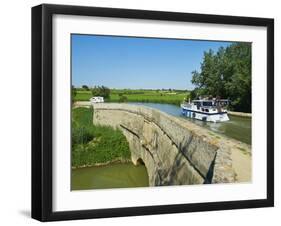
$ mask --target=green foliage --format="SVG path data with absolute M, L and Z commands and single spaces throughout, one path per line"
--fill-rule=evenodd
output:
M 86 85 L 82 85 L 82 87 L 83 89 L 88 91 L 89 89 L 90 88 Z
M 76 88 L 72 85 L 71 91 L 72 99 L 72 104 L 74 102 L 76 94 L 77 94 Z
M 232 110 L 246 112 L 251 112 L 251 44 L 247 43 L 235 43 L 225 48 L 221 47 L 215 54 L 212 50 L 204 53 L 203 61 L 201 64 L 201 71 L 192 71 L 192 83 L 197 86 L 194 91 L 190 93 L 194 100 L 194 96 L 207 95 L 217 96 L 230 99 L 231 103 L 230 106 Z
M 91 165 L 98 163 L 103 163 L 111 161 L 117 159 L 130 160 L 130 152 L 128 143 L 126 139 L 120 130 L 116 130 L 110 127 L 104 126 L 99 126 L 93 125 L 92 121 L 93 117 L 93 113 L 92 109 L 82 108 L 77 108 L 72 110 L 72 166 L 76 166 Z
M 105 99 L 109 99 L 110 95 L 110 89 L 104 86 L 95 86 L 92 90 L 91 88 L 92 96 L 100 96 L 104 98 Z
M 111 91 L 110 89 L 110 94 L 109 99 L 106 100 L 109 102 L 120 102 L 120 97 L 124 95 L 124 101 L 129 102 L 145 102 L 164 103 L 171 104 L 180 105 L 184 98 L 189 97 L 189 92 L 185 90 L 174 90 L 171 92 L 168 90 L 138 90 L 118 89 L 112 89 Z M 87 101 L 92 97 L 92 93 L 89 91 L 82 90 L 78 90 L 76 95 L 74 99 L 76 100 L 74 101 Z
M 119 94 L 119 102 L 127 102 L 128 100 L 127 96 L 125 96 L 121 94 Z

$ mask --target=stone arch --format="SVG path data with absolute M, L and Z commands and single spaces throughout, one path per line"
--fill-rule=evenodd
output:
M 103 125 L 111 126 L 115 128 L 119 128 L 125 136 L 130 146 L 132 162 L 136 165 L 143 162 L 148 172 L 150 186 L 161 185 L 197 184 L 210 183 L 218 183 L 233 182 L 237 181 L 236 173 L 232 165 L 232 157 L 231 153 L 238 147 L 242 146 L 241 142 L 238 142 L 221 137 L 217 139 L 210 135 L 208 130 L 199 127 L 191 123 L 150 108 L 125 104 L 100 104 L 94 105 L 93 123 Z M 251 149 L 247 145 L 243 145 L 244 150 Z
M 145 163 L 142 158 L 138 158 L 136 161 L 136 165 L 144 165 L 145 167 Z

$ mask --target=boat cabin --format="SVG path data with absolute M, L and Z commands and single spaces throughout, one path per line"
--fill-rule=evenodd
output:
M 94 96 L 96 97 L 92 97 L 91 96 L 90 101 L 92 104 L 95 103 L 103 103 L 104 102 L 104 98 L 100 96 Z
M 198 119 L 204 121 L 210 121 L 215 122 L 224 121 L 228 121 L 229 119 L 227 115 L 227 112 L 225 108 L 228 104 L 230 102 L 226 99 L 218 99 L 212 98 L 214 99 L 202 99 L 194 100 L 191 102 L 184 102 L 181 106 L 182 110 L 182 114 L 192 118 Z
M 203 107 L 204 108 L 208 108 L 206 109 L 211 108 L 222 107 L 226 107 L 228 105 L 229 101 L 227 99 L 219 100 L 206 100 L 202 99 L 204 100 L 193 100 L 192 103 L 197 106 L 198 110 Z

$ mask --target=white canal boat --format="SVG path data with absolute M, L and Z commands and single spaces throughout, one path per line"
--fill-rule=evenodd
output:
M 98 103 L 103 103 L 104 102 L 104 98 L 99 96 L 95 96 L 90 98 L 90 102 L 93 104 Z
M 229 101 L 225 99 L 197 99 L 199 100 L 194 100 L 191 102 L 185 102 L 181 104 L 182 114 L 183 115 L 187 117 L 210 122 L 224 122 L 229 120 L 229 118 L 227 114 L 226 105 L 227 107 Z

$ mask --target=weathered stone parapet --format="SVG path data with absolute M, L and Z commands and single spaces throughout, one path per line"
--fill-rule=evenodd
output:
M 237 173 L 232 164 L 232 149 L 238 148 L 242 145 L 244 149 L 250 149 L 250 147 L 240 142 L 219 136 L 211 136 L 209 131 L 190 122 L 167 114 L 163 112 L 150 108 L 142 106 L 126 104 L 105 103 L 93 104 L 94 112 L 93 124 L 98 124 L 112 126 L 120 129 L 126 137 L 129 143 L 132 156 L 132 161 L 137 165 L 139 158 L 145 163 L 148 173 L 150 185 L 166 185 L 212 183 L 217 183 L 234 182 L 238 181 Z

